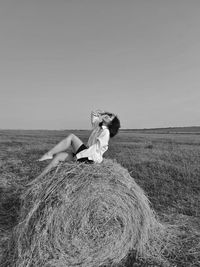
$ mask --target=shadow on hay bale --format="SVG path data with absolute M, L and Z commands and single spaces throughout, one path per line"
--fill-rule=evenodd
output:
M 41 179 L 36 178 L 29 187 L 22 197 L 23 201 L 20 222 L 14 231 L 11 246 L 13 247 L 12 254 L 12 258 L 13 266 L 22 267 L 38 267 L 42 266 L 55 267 L 69 267 L 74 266 L 91 267 L 95 267 L 112 264 L 116 266 L 128 255 L 130 251 L 134 251 L 136 256 L 146 258 L 159 256 L 161 246 L 159 232 L 162 232 L 162 226 L 156 219 L 154 213 L 149 206 L 149 202 L 143 191 L 135 182 L 126 169 L 112 160 L 105 160 L 102 164 L 90 164 L 64 163 Z

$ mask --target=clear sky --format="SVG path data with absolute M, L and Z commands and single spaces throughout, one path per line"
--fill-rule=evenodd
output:
M 102 109 L 118 114 L 123 128 L 140 128 L 200 125 L 200 0 L 194 0 L 27 0 L 0 0 L 0 128 L 21 129 L 88 129 L 90 125 L 90 111 L 96 109 Z

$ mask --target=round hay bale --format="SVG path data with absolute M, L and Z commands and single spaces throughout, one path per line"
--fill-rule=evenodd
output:
M 135 252 L 138 256 L 144 257 L 149 254 L 149 250 L 152 245 L 152 237 L 161 225 L 156 221 L 154 213 L 150 207 L 149 202 L 143 191 L 135 182 L 126 169 L 117 163 L 111 160 L 104 160 L 102 164 L 66 163 L 65 162 L 42 178 L 36 178 L 29 187 L 23 196 L 23 203 L 20 221 L 14 232 L 15 244 L 15 266 L 20 267 L 38 267 L 42 266 L 55 267 L 97 267 L 111 263 L 114 264 L 120 263 L 128 254 L 130 250 Z

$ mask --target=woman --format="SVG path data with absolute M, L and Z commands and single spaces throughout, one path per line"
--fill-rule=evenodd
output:
M 91 121 L 93 129 L 88 141 L 87 146 L 83 144 L 83 143 L 75 134 L 71 134 L 59 143 L 49 151 L 40 158 L 39 161 L 43 161 L 49 159 L 53 159 L 49 165 L 45 169 L 42 173 L 42 176 L 52 169 L 53 167 L 57 166 L 60 161 L 71 161 L 75 159 L 79 162 L 92 163 L 101 163 L 103 159 L 103 154 L 107 151 L 108 147 L 108 143 L 110 138 L 116 135 L 120 127 L 120 122 L 118 118 L 115 114 L 101 111 L 91 112 Z M 74 151 L 68 152 L 65 151 L 71 148 Z

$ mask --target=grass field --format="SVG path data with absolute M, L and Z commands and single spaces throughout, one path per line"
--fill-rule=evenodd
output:
M 200 136 L 197 132 L 193 133 L 170 133 L 162 131 L 162 133 L 150 133 L 143 131 L 127 131 L 123 130 L 111 141 L 109 150 L 105 155 L 106 158 L 114 158 L 123 166 L 128 169 L 131 175 L 136 181 L 146 192 L 151 202 L 152 207 L 156 212 L 160 218 L 161 222 L 171 224 L 177 228 L 177 239 L 173 248 L 168 253 L 166 250 L 166 256 L 170 263 L 170 266 L 185 267 L 200 266 Z M 70 131 L 22 131 L 0 130 L 0 246 L 1 250 L 0 257 L 2 257 L 13 227 L 17 224 L 18 214 L 20 205 L 19 200 L 20 193 L 25 187 L 27 182 L 35 178 L 41 171 L 46 166 L 47 162 L 39 163 L 35 161 L 45 152 L 68 134 Z M 133 262 L 130 257 L 125 266 L 151 266 L 146 263 Z M 86 142 L 89 131 L 72 131 Z

